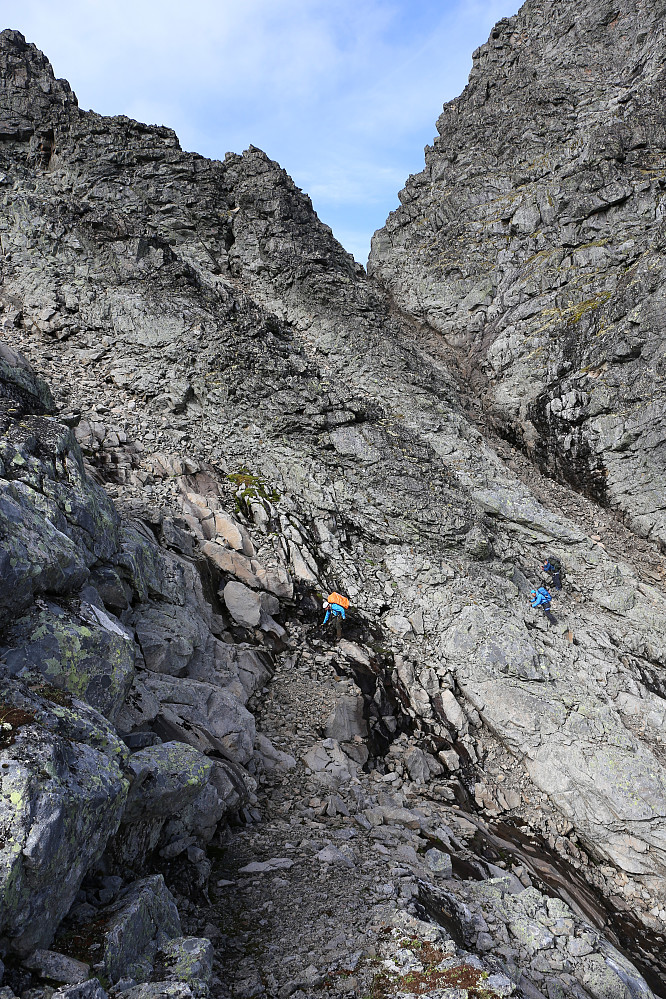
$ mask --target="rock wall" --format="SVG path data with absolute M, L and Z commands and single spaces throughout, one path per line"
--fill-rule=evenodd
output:
M 0 929 L 3 949 L 24 957 L 50 946 L 61 921 L 70 910 L 85 876 L 107 852 L 122 872 L 116 891 L 134 868 L 141 870 L 154 853 L 171 858 L 213 838 L 220 820 L 252 805 L 255 782 L 243 767 L 254 755 L 255 724 L 244 703 L 270 672 L 270 656 L 235 642 L 204 593 L 197 561 L 159 543 L 146 527 L 122 519 L 85 464 L 72 430 L 55 418 L 49 390 L 19 353 L 3 343 L 1 350 L 2 469 L 0 507 L 2 547 L 0 742 L 2 793 L 1 889 L 3 901 Z M 112 958 L 121 967 L 123 953 Z
M 605 3 L 528 0 L 516 16 L 498 22 L 488 42 L 476 51 L 468 85 L 460 97 L 444 106 L 433 145 L 426 148 L 424 172 L 408 178 L 399 207 L 375 236 L 368 270 L 385 286 L 399 307 L 437 331 L 459 356 L 461 379 L 501 435 L 520 447 L 546 472 L 621 514 L 637 533 L 666 542 L 662 320 L 664 133 L 660 110 L 663 101 L 663 4 L 633 2 Z
M 0 33 L 0 67 L 9 109 L 0 113 L 2 385 L 0 659 L 5 717 L 2 756 L 3 955 L 38 968 L 40 979 L 59 981 L 52 962 L 76 957 L 69 943 L 84 924 L 98 927 L 83 964 L 117 990 L 139 996 L 227 994 L 207 948 L 205 924 L 189 944 L 162 875 L 176 892 L 181 913 L 203 905 L 216 848 L 237 849 L 229 825 L 257 823 L 260 787 L 321 782 L 330 799 L 305 805 L 296 825 L 345 815 L 367 836 L 385 824 L 415 831 L 407 862 L 425 877 L 417 850 L 444 848 L 468 865 L 478 826 L 468 820 L 469 847 L 442 839 L 435 822 L 401 812 L 409 793 L 492 820 L 527 824 L 601 896 L 619 901 L 656 940 L 666 924 L 663 737 L 666 604 L 660 553 L 568 490 L 558 491 L 485 436 L 468 416 L 453 357 L 351 260 L 282 169 L 256 148 L 215 163 L 182 151 L 170 130 L 80 111 L 69 87 L 53 78 L 45 58 L 17 32 Z M 522 931 L 491 934 L 468 911 L 451 949 L 474 947 L 513 974 L 503 994 L 530 995 L 544 982 L 596 998 L 612 987 L 650 995 L 646 983 L 595 937 L 565 970 L 552 921 L 570 918 L 529 897 L 544 946 L 532 947 Z M 308 721 L 312 650 L 320 647 L 321 594 L 342 589 L 353 601 L 344 641 L 319 657 L 327 670 L 354 678 L 345 699 L 334 697 L 322 725 Z M 547 551 L 561 556 L 566 576 L 551 624 L 526 600 Z M 280 749 L 257 730 L 252 711 L 267 719 L 274 672 L 294 716 Z M 474 906 L 507 927 L 528 917 L 483 897 Z M 327 843 L 315 855 L 328 866 L 351 868 Z M 414 889 L 401 894 L 415 919 L 426 904 Z M 396 792 L 391 801 L 370 792 L 375 780 Z M 263 850 L 280 823 L 253 834 Z M 431 855 L 440 875 L 452 874 L 450 861 Z M 589 931 L 571 921 L 562 932 L 576 938 Z M 239 995 L 258 995 L 247 973 Z M 36 929 L 35 906 L 48 914 Z M 456 913 L 455 886 L 445 903 Z

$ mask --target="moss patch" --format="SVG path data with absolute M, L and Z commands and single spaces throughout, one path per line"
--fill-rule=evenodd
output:
M 72 696 L 68 691 L 62 690 L 46 683 L 34 683 L 29 685 L 30 689 L 39 696 L 61 706 L 67 707 L 71 707 L 72 701 Z
M 0 749 L 6 748 L 12 745 L 20 728 L 37 722 L 36 716 L 32 713 L 13 706 L 0 703 Z
M 402 946 L 413 951 L 424 967 L 422 971 L 411 971 L 404 975 L 396 975 L 386 971 L 380 971 L 374 977 L 369 991 L 364 999 L 386 999 L 399 993 L 410 992 L 416 995 L 451 988 L 465 990 L 469 999 L 499 999 L 499 994 L 485 985 L 490 973 L 464 963 L 448 968 L 438 967 L 449 956 L 431 943 L 415 939 L 401 941 Z
M 225 477 L 236 487 L 236 512 L 241 512 L 245 515 L 249 514 L 248 505 L 251 499 L 264 499 L 276 503 L 280 500 L 280 494 L 259 476 L 252 473 L 246 467 L 242 467 L 238 472 L 230 473 Z
M 91 965 L 101 960 L 101 955 L 104 936 L 109 921 L 104 918 L 97 918 L 71 929 L 60 930 L 53 945 L 60 952 L 75 959 Z

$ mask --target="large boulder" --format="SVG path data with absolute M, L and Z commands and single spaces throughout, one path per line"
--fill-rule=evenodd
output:
M 102 911 L 101 917 L 105 926 L 102 957 L 105 975 L 112 984 L 127 978 L 139 982 L 146 982 L 150 977 L 156 953 L 172 939 L 181 935 L 180 919 L 174 899 L 164 882 L 162 875 L 155 875 L 135 882 L 122 892 L 112 904 Z
M 70 907 L 89 866 L 100 857 L 121 819 L 129 783 L 123 773 L 128 752 L 104 718 L 82 702 L 74 702 L 72 707 L 46 702 L 15 682 L 0 684 L 0 715 L 4 724 L 0 734 L 0 825 L 3 830 L 0 852 L 0 941 L 20 955 L 49 946 L 58 925 Z
M 248 710 L 229 692 L 212 684 L 187 678 L 178 678 L 156 674 L 144 673 L 144 685 L 160 701 L 160 711 L 152 726 L 163 739 L 186 742 L 205 753 L 214 751 L 235 762 L 242 764 L 247 763 L 252 755 L 255 736 L 255 720 Z
M 223 597 L 226 605 L 232 617 L 237 624 L 247 628 L 259 627 L 262 609 L 261 594 L 238 582 L 228 582 L 224 588 Z
M 208 985 L 212 977 L 213 969 L 214 948 L 211 942 L 205 938 L 189 937 L 178 937 L 170 940 L 162 947 L 161 956 L 167 971 L 169 981 L 188 983 L 197 996 L 207 995 Z
M 20 483 L 10 483 L 0 478 L 0 576 L 3 584 L 0 588 L 0 624 L 6 624 L 29 607 L 34 597 L 45 592 L 66 594 L 79 589 L 89 575 L 84 553 L 38 509 L 37 493 Z
M 53 412 L 54 404 L 50 389 L 45 381 L 37 376 L 32 367 L 22 353 L 3 342 L 0 346 L 0 413 L 15 420 L 27 413 L 35 413 L 40 414 Z
M 214 763 L 191 746 L 180 742 L 169 742 L 139 750 L 130 757 L 128 765 L 134 776 L 128 795 L 122 822 L 136 822 L 148 817 L 165 817 L 179 812 L 196 798 L 209 781 Z
M 134 671 L 135 647 L 132 635 L 118 620 L 99 607 L 82 601 L 77 615 L 67 611 L 52 603 L 47 603 L 23 616 L 5 632 L 5 647 L 0 647 L 0 654 L 5 664 L 1 669 L 10 675 L 37 682 L 42 680 L 47 684 L 84 700 L 111 720 L 115 719 L 129 689 Z
M 346 695 L 336 699 L 333 709 L 327 718 L 324 725 L 326 737 L 341 742 L 349 741 L 355 736 L 366 737 L 368 733 L 368 725 L 363 716 L 364 702 L 361 695 Z

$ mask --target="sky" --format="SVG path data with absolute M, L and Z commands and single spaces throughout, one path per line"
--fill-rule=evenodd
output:
M 183 149 L 221 160 L 227 151 L 241 152 L 252 143 L 280 163 L 312 200 L 316 211 L 346 249 L 365 265 L 372 235 L 398 205 L 398 194 L 409 174 L 423 169 L 423 149 L 436 135 L 435 123 L 443 103 L 456 97 L 466 85 L 473 50 L 486 41 L 494 22 L 517 11 L 517 0 L 141 0 L 0 0 L 1 27 L 16 28 L 46 53 L 57 76 L 69 80 L 82 108 L 109 115 L 121 114 L 153 124 L 168 125 L 177 131 Z

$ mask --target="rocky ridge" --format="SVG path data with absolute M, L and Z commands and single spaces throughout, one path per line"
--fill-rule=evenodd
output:
M 257 149 L 216 164 L 181 152 L 171 131 L 82 112 L 40 54 L 16 32 L 2 33 L 0 55 L 9 109 L 2 125 L 3 479 L 3 667 L 7 716 L 2 772 L 8 836 L 3 891 L 14 907 L 3 928 L 8 981 L 21 994 L 29 990 L 26 964 L 42 982 L 72 981 L 53 962 L 76 959 L 108 989 L 135 995 L 244 995 L 407 990 L 493 987 L 494 995 L 650 995 L 648 986 L 597 928 L 647 963 L 658 960 L 664 922 L 663 600 L 659 556 L 608 530 L 632 558 L 618 562 L 561 510 L 546 507 L 466 417 L 452 371 L 418 344 L 415 329 L 341 249 L 284 172 Z M 561 553 L 568 571 L 554 629 L 524 607 L 544 548 Z M 331 648 L 318 634 L 319 594 L 331 586 L 350 593 L 355 609 L 343 642 Z M 547 901 L 548 864 L 496 845 L 513 821 L 564 872 L 570 903 Z M 636 919 L 628 931 L 605 926 L 608 910 Z M 37 904 L 50 914 L 38 940 L 31 914 Z M 56 776 L 37 762 L 51 752 Z M 56 404 L 29 361 L 51 382 Z
M 664 149 L 663 98 L 663 4 L 637 2 L 569 3 L 529 0 L 514 17 L 501 20 L 475 54 L 468 85 L 459 98 L 446 104 L 437 123 L 438 137 L 426 151 L 424 172 L 409 178 L 400 196 L 401 206 L 374 237 L 368 269 L 388 290 L 398 306 L 436 331 L 434 350 L 444 342 L 459 356 L 460 372 L 482 410 L 484 423 L 521 449 L 546 472 L 618 512 L 635 532 L 665 545 L 663 356 L 662 315 Z

